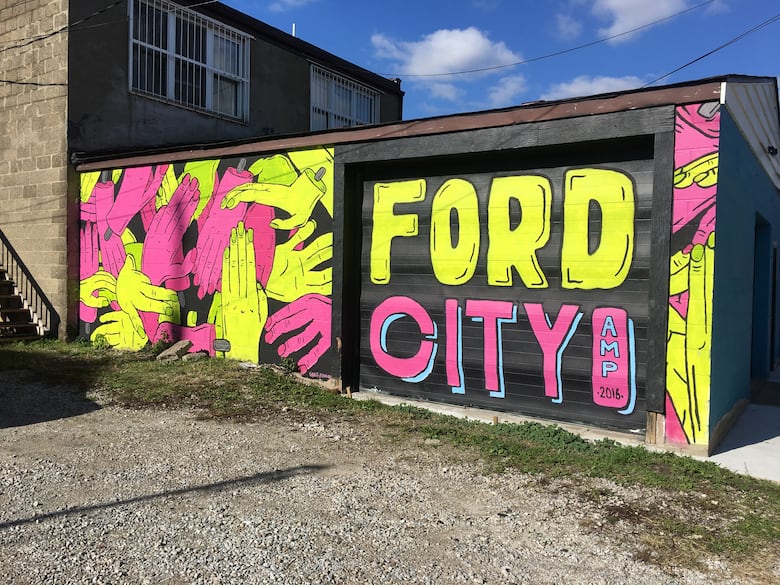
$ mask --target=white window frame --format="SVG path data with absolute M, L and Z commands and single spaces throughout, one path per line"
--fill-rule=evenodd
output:
M 349 78 L 312 63 L 310 77 L 310 130 L 314 131 L 369 124 L 379 123 L 379 109 L 381 92 L 359 83 Z
M 249 114 L 249 57 L 251 36 L 208 17 L 167 0 L 128 0 L 129 31 L 129 67 L 128 83 L 130 92 L 162 100 L 169 103 L 226 118 L 247 122 Z M 159 22 L 153 17 L 145 23 L 147 28 L 146 39 L 135 38 L 135 6 L 143 6 L 160 12 L 167 19 L 166 26 L 157 28 Z M 200 55 L 193 57 L 187 54 L 187 46 L 177 53 L 176 46 L 177 22 L 186 24 L 205 34 L 205 46 L 185 36 L 183 27 L 179 39 L 181 44 L 194 42 L 200 50 Z M 215 48 L 218 39 L 225 40 L 237 46 L 237 62 L 233 62 L 232 71 L 217 66 Z M 235 102 L 227 108 L 221 106 L 215 98 L 215 85 L 223 80 L 236 86 Z M 154 44 L 156 39 L 150 39 L 149 25 L 153 37 L 156 29 L 161 32 L 160 46 Z M 152 62 L 142 63 L 141 54 L 152 57 Z M 205 75 L 205 79 L 196 80 L 195 76 Z M 185 91 L 189 83 L 193 91 Z M 177 66 L 180 70 L 177 81 Z

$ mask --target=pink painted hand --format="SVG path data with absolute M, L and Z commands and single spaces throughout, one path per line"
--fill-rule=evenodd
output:
M 194 278 L 194 285 L 198 287 L 197 296 L 202 299 L 207 294 L 211 294 L 220 287 L 223 253 L 229 244 L 231 231 L 245 218 L 247 204 L 240 204 L 232 209 L 222 209 L 221 204 L 226 194 L 235 187 L 251 181 L 253 177 L 248 171 L 231 168 L 226 171 L 218 185 L 215 194 L 209 201 L 198 220 L 198 239 L 196 247 L 197 257 L 193 268 Z
M 80 220 L 87 222 L 96 222 L 97 220 L 95 197 L 91 197 L 86 200 L 80 203 Z
M 308 294 L 287 305 L 268 318 L 266 325 L 266 340 L 269 344 L 273 343 L 282 336 L 290 335 L 278 348 L 278 353 L 281 357 L 286 358 L 317 341 L 297 362 L 301 373 L 305 373 L 314 366 L 331 346 L 331 322 L 332 308 L 331 299 L 320 294 Z
M 100 249 L 102 267 L 116 278 L 125 263 L 126 253 L 121 237 L 121 233 L 116 233 L 108 226 L 108 215 L 114 203 L 114 181 L 98 182 L 93 191 L 98 232 L 98 241 Z
M 194 263 L 192 250 L 185 258 L 183 251 L 183 238 L 199 200 L 199 192 L 197 179 L 191 179 L 189 175 L 185 175 L 168 204 L 161 207 L 158 211 L 150 226 L 144 243 L 141 264 L 143 273 L 148 276 L 152 284 L 159 285 L 166 283 L 167 288 L 174 290 L 184 290 L 189 287 L 189 274 Z
M 189 351 L 193 353 L 201 351 L 207 351 L 212 358 L 215 354 L 213 346 L 215 337 L 215 328 L 213 324 L 207 323 L 194 327 L 188 327 L 168 322 L 159 323 L 154 335 L 149 339 L 153 344 L 158 341 L 175 342 L 182 340 L 187 340 L 192 342 L 192 346 Z
M 87 221 L 80 231 L 80 294 L 84 297 L 84 281 L 95 274 L 99 267 L 99 259 L 97 235 L 97 230 L 95 224 Z M 97 309 L 89 299 L 84 299 L 88 302 L 80 301 L 79 318 L 85 322 L 94 322 L 97 317 Z M 96 296 L 96 291 L 89 291 L 88 297 Z
M 116 234 L 121 234 L 127 227 L 132 218 L 154 199 L 169 165 L 161 165 L 155 168 L 150 166 L 129 168 L 124 171 L 121 184 L 112 207 L 107 216 L 108 227 Z
M 277 232 L 269 225 L 276 215 L 273 207 L 256 204 L 249 207 L 245 219 L 245 226 L 247 230 L 253 230 L 253 243 L 255 251 L 256 275 L 258 283 L 265 287 L 269 279 L 275 255 L 276 241 Z

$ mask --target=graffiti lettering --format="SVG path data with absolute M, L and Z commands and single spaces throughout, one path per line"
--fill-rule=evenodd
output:
M 617 170 L 585 168 L 568 171 L 565 176 L 563 206 L 564 217 L 561 256 L 562 287 L 568 289 L 609 289 L 619 287 L 626 279 L 633 260 L 634 244 L 635 191 L 632 178 Z M 553 190 L 550 181 L 543 176 L 526 175 L 493 178 L 488 195 L 488 222 L 487 279 L 490 286 L 513 286 L 513 269 L 527 288 L 548 288 L 548 282 L 537 259 L 537 252 L 549 241 Z M 474 185 L 465 179 L 449 179 L 435 192 L 431 202 L 429 254 L 433 275 L 443 285 L 461 285 L 470 281 L 476 270 L 480 246 L 479 200 Z M 373 284 L 390 284 L 392 243 L 395 237 L 418 237 L 420 220 L 418 213 L 396 213 L 395 204 L 423 202 L 427 195 L 425 179 L 374 184 L 373 226 L 370 253 L 370 279 Z M 597 240 L 593 233 L 592 210 L 599 208 L 600 219 Z M 521 220 L 512 228 L 511 207 L 519 205 Z M 454 238 L 453 225 L 457 225 L 457 238 Z
M 433 371 L 440 341 L 446 349 L 445 366 L 447 382 L 455 394 L 466 393 L 462 361 L 462 321 L 463 309 L 457 299 L 445 299 L 445 339 L 439 340 L 438 325 L 420 303 L 406 296 L 393 296 L 382 301 L 374 310 L 370 318 L 369 344 L 372 357 L 383 371 L 406 382 L 417 383 L 425 380 Z M 619 410 L 619 414 L 631 414 L 636 398 L 633 324 L 624 309 L 603 307 L 593 310 L 593 402 L 599 406 Z M 561 376 L 562 357 L 584 314 L 577 305 L 562 305 L 554 322 L 540 303 L 524 303 L 523 307 L 533 334 L 543 353 L 544 395 L 554 403 L 563 403 L 563 386 Z M 504 351 L 503 326 L 518 322 L 518 307 L 514 302 L 474 299 L 467 299 L 465 303 L 465 314 L 474 322 L 482 324 L 484 387 L 492 398 L 504 398 L 506 394 L 503 359 Z M 388 343 L 389 330 L 395 323 L 405 319 L 413 322 L 419 333 L 414 345 L 416 351 L 409 356 L 394 355 Z M 404 334 L 405 342 L 410 338 Z

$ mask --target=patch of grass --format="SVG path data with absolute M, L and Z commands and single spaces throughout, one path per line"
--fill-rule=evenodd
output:
M 463 452 L 469 459 L 480 458 L 490 473 L 512 468 L 536 477 L 540 487 L 572 477 L 576 497 L 597 506 L 610 530 L 624 524 L 643 531 L 636 543 L 638 557 L 665 567 L 698 566 L 702 555 L 717 555 L 743 564 L 764 558 L 776 558 L 780 549 L 780 485 L 735 474 L 716 465 L 667 452 L 651 452 L 642 447 L 627 447 L 610 440 L 590 442 L 558 426 L 533 422 L 491 425 L 442 415 L 412 406 L 389 407 L 372 400 L 358 401 L 303 383 L 275 368 L 244 369 L 235 362 L 217 359 L 188 362 L 159 363 L 153 359 L 157 348 L 137 353 L 116 352 L 88 342 L 62 343 L 49 341 L 0 346 L 0 370 L 29 370 L 44 379 L 57 383 L 67 382 L 102 397 L 104 401 L 133 408 L 194 408 L 205 418 L 226 418 L 236 420 L 258 420 L 281 416 L 356 421 L 393 440 L 437 439 L 436 444 L 447 444 Z M 611 489 L 591 486 L 589 478 L 602 478 L 619 485 L 654 489 L 662 502 L 621 502 Z

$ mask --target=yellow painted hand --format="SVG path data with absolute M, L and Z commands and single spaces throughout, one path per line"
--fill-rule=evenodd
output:
M 326 173 L 323 179 L 326 189 L 325 193 L 321 200 L 321 202 L 331 217 L 333 217 L 333 180 L 334 174 L 332 171 L 334 163 L 334 152 L 332 147 L 321 147 L 317 148 L 309 148 L 300 150 L 288 151 L 287 155 L 293 163 L 299 169 L 318 169 L 322 167 L 332 170 Z
M 217 337 L 226 339 L 231 347 L 225 351 L 225 356 L 234 359 L 258 362 L 260 337 L 268 315 L 267 298 L 264 291 L 257 286 L 254 248 L 253 243 L 253 230 L 245 230 L 243 222 L 239 222 L 238 226 L 231 231 L 230 243 L 223 255 L 221 305 L 221 334 L 217 328 Z
M 275 155 L 273 156 L 259 159 L 252 164 L 248 169 L 251 174 L 255 176 L 257 183 L 266 183 L 290 186 L 297 179 L 299 175 L 289 158 L 283 155 Z
M 100 308 L 108 306 L 112 301 L 116 300 L 116 280 L 113 275 L 101 269 L 90 276 L 81 280 L 80 285 L 80 301 L 89 307 L 96 308 Z
M 81 173 L 79 177 L 80 179 L 80 201 L 83 203 L 87 202 L 91 196 L 94 188 L 99 180 L 101 172 L 99 171 L 95 171 L 93 172 L 89 172 Z
M 713 152 L 691 162 L 675 170 L 673 180 L 675 189 L 683 189 L 689 187 L 694 183 L 703 188 L 711 187 L 717 184 L 718 176 L 718 165 L 719 159 L 718 152 Z
M 128 253 L 125 263 L 119 273 L 116 283 L 116 293 L 117 301 L 121 308 L 129 317 L 128 325 L 134 329 L 139 337 L 147 335 L 144 329 L 142 320 L 138 313 L 140 311 L 159 314 L 158 322 L 168 321 L 178 324 L 180 317 L 180 307 L 177 293 L 162 287 L 153 285 L 148 277 L 137 268 L 137 260 L 134 254 Z
M 677 255 L 672 260 L 672 281 L 675 294 L 682 293 L 679 272 L 687 273 L 688 304 L 685 320 L 670 307 L 667 346 L 667 390 L 686 436 L 691 443 L 706 442 L 709 420 L 709 402 L 711 359 L 713 284 L 715 235 L 713 231 L 705 243 L 693 246 L 687 260 Z
M 114 311 L 101 315 L 100 320 L 101 324 L 90 334 L 90 340 L 94 342 L 97 339 L 102 336 L 110 346 L 119 349 L 125 349 L 135 351 L 142 349 L 148 343 L 148 338 L 143 328 L 137 331 L 130 315 L 123 311 Z
M 232 209 L 242 202 L 264 204 L 284 211 L 290 215 L 287 219 L 273 219 L 269 225 L 275 229 L 292 229 L 301 227 L 309 220 L 317 202 L 325 195 L 326 187 L 322 179 L 325 173 L 325 168 L 321 167 L 317 172 L 307 169 L 297 177 L 291 185 L 287 185 L 271 183 L 248 183 L 239 186 L 227 193 L 221 204 L 222 209 L 228 208 Z
M 312 220 L 291 236 L 287 242 L 278 245 L 275 251 L 272 267 L 266 287 L 266 292 L 270 298 L 289 303 L 306 294 L 315 293 L 330 297 L 332 290 L 332 268 L 329 266 L 323 269 L 315 270 L 321 263 L 332 259 L 333 233 L 322 234 L 308 245 L 299 250 L 295 249 L 313 234 L 317 224 Z

